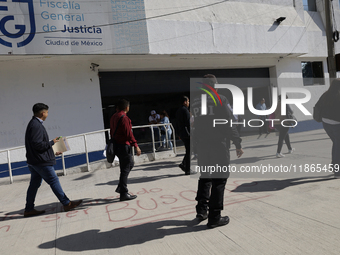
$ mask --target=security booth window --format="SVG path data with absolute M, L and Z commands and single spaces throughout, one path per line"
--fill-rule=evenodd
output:
M 320 61 L 316 61 L 318 62 L 303 62 L 301 63 L 302 67 L 302 71 L 303 79 L 304 86 L 317 85 L 325 85 L 324 73 L 323 68 L 323 63 Z

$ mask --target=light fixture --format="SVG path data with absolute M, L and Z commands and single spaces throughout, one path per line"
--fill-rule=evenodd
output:
M 277 19 L 274 21 L 279 24 L 278 25 L 287 18 L 285 17 L 281 17 Z
M 91 63 L 90 69 L 93 71 L 95 71 L 95 68 L 99 66 L 99 64 L 93 63 Z

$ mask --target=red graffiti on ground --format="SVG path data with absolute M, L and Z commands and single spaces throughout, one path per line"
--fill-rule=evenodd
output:
M 119 195 L 107 197 L 107 198 L 84 202 L 82 206 L 91 206 L 85 209 L 80 209 L 64 213 L 58 213 L 62 211 L 62 206 L 59 205 L 46 209 L 46 212 L 53 213 L 42 218 L 41 222 L 46 223 L 56 221 L 62 218 L 72 218 L 86 215 L 87 217 L 97 213 L 93 210 L 95 204 L 101 206 L 100 202 L 105 202 L 105 212 L 108 222 L 117 223 L 125 222 L 126 226 L 118 228 L 125 228 L 143 224 L 176 218 L 191 214 L 195 215 L 195 210 L 196 200 L 195 202 L 196 191 L 192 190 L 185 190 L 180 192 L 176 195 L 164 194 L 163 189 L 159 188 L 146 189 L 144 188 L 134 194 L 139 195 L 138 199 L 127 202 L 118 202 Z M 240 194 L 233 193 L 226 187 L 227 194 L 225 195 L 224 206 L 229 206 L 235 204 L 262 199 L 272 195 L 263 195 L 251 194 L 251 197 Z M 6 221 L 18 216 L 23 217 L 19 214 L 0 216 L 0 221 Z M 242 181 L 234 181 L 228 185 L 234 187 L 238 187 Z M 11 227 L 9 224 L 4 226 L 0 226 L 0 229 L 4 229 L 8 233 Z M 258 185 L 254 182 L 248 185 L 251 186 Z M 153 197 L 143 197 L 143 195 L 148 195 Z M 154 214 L 150 215 L 151 212 L 155 212 Z M 102 207 L 97 208 L 102 210 Z M 149 212 L 146 214 L 143 212 Z

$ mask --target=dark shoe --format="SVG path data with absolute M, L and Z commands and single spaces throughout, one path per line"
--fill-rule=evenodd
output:
M 228 216 L 224 216 L 226 217 L 222 217 L 218 220 L 220 221 L 214 222 L 210 222 L 208 221 L 207 227 L 209 228 L 213 228 L 226 225 L 228 224 L 230 220 Z
M 204 214 L 197 214 L 196 217 L 199 221 L 203 221 L 207 219 L 208 218 L 208 214 L 206 213 L 202 213 Z
M 37 216 L 42 214 L 45 213 L 45 210 L 39 211 L 34 209 L 28 212 L 25 211 L 24 213 L 24 217 L 28 217 Z
M 67 212 L 75 208 L 80 205 L 83 201 L 84 200 L 78 200 L 76 201 L 70 201 L 70 203 L 68 205 L 64 206 L 64 211 Z
M 120 187 L 118 186 L 115 191 L 115 192 L 120 194 Z
M 185 175 L 190 175 L 190 171 L 185 171 Z
M 132 200 L 138 197 L 136 196 L 138 195 L 132 195 L 128 193 L 123 193 L 125 194 L 121 194 L 120 197 L 120 201 Z

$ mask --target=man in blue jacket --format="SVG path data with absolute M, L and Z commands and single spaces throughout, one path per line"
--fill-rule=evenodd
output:
M 45 210 L 39 211 L 34 209 L 34 203 L 37 192 L 41 184 L 43 179 L 49 184 L 52 190 L 64 207 L 65 212 L 73 209 L 81 204 L 83 200 L 74 201 L 70 201 L 63 191 L 58 178 L 53 167 L 56 163 L 54 152 L 52 147 L 59 139 L 58 137 L 50 141 L 47 132 L 43 125 L 43 123 L 46 119 L 48 115 L 48 110 L 49 108 L 46 104 L 38 103 L 33 106 L 33 111 L 34 115 L 28 125 L 26 130 L 25 139 L 26 154 L 28 167 L 31 173 L 31 180 L 27 191 L 26 202 L 24 217 L 29 217 L 39 215 L 45 213 Z M 60 151 L 55 154 L 60 155 Z

